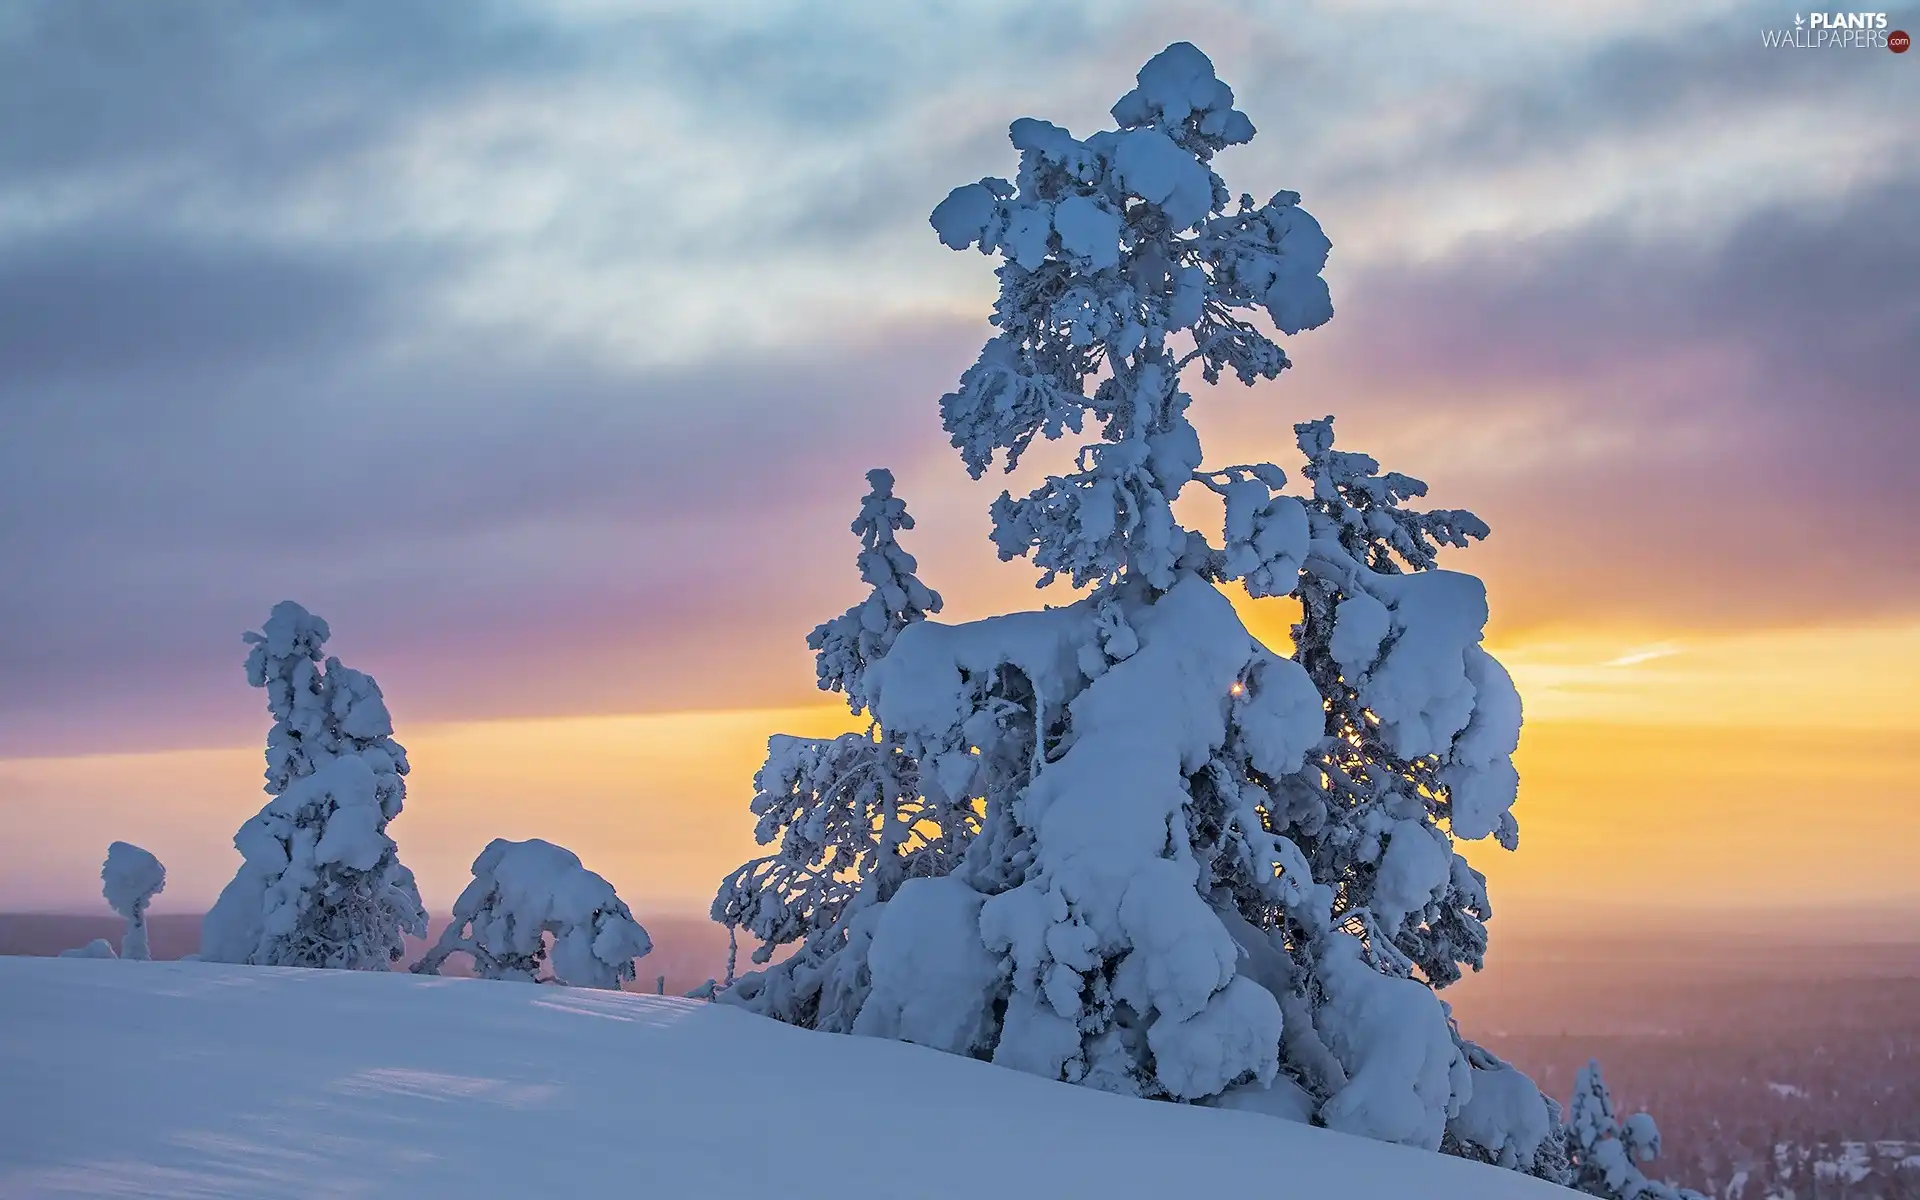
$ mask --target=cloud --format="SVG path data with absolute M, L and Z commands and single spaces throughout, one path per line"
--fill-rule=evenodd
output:
M 1340 412 L 1343 437 L 1433 481 L 1442 500 L 1480 508 L 1497 536 L 1461 563 L 1493 576 L 1499 620 L 1751 624 L 1805 619 L 1808 581 L 1823 578 L 1822 617 L 1906 610 L 1919 569 L 1899 516 L 1911 508 L 1914 231 L 1919 172 L 1897 154 L 1841 172 L 1841 142 L 1763 170 L 1698 136 L 1761 106 L 1776 124 L 1884 109 L 1885 74 L 1737 49 L 1734 14 L 1665 39 L 1607 19 L 1529 20 L 1521 33 L 1414 4 L 1400 17 L 1371 14 L 1365 60 L 1344 9 L 1316 6 L 1288 17 L 1219 4 L 1196 16 L 1143 7 L 986 5 L 944 22 L 895 5 L 803 10 L 407 3 L 376 6 L 25 4 L 0 15 L 0 110 L 33 115 L 0 131 L 0 511 L 0 560 L 25 566 L 0 577 L 0 754 L 192 741 L 257 726 L 257 697 L 238 691 L 236 635 L 291 595 L 333 620 L 347 659 L 378 674 L 409 718 L 788 702 L 812 695 L 803 632 L 854 598 L 844 527 L 863 469 L 893 464 L 923 525 L 915 546 L 955 608 L 1026 590 L 1023 564 L 981 572 L 987 485 L 960 481 L 934 410 L 981 338 L 991 263 L 938 248 L 924 215 L 952 183 L 1013 169 L 1005 124 L 1027 111 L 1090 130 L 1152 49 L 1200 29 L 1263 135 L 1221 167 L 1238 188 L 1300 187 L 1334 236 L 1338 321 L 1293 345 L 1299 367 L 1275 389 L 1198 408 L 1217 461 L 1238 441 L 1269 450 L 1299 417 Z M 1685 221 L 1647 221 L 1644 200 L 1682 190 Z M 1612 162 L 1630 186 L 1594 201 L 1586 180 Z M 1819 177 L 1818 200 L 1786 198 L 1769 179 Z
M 1615 220 L 1528 240 L 1482 239 L 1439 261 L 1359 273 L 1336 298 L 1341 313 L 1325 334 L 1300 344 L 1295 375 L 1275 390 L 1289 411 L 1337 411 L 1351 443 L 1431 481 L 1446 502 L 1471 505 L 1495 526 L 1495 538 L 1462 561 L 1512 583 L 1496 610 L 1518 625 L 1600 619 L 1703 626 L 1855 619 L 1915 611 L 1920 555 L 1906 518 L 1920 500 L 1911 454 L 1920 441 L 1920 411 L 1911 403 L 1920 336 L 1920 234 L 1907 216 L 1920 205 L 1920 169 L 1905 169 L 1828 205 L 1779 207 L 1747 214 L 1710 239 L 1642 235 Z
M 372 333 L 381 294 L 393 280 L 334 256 L 296 253 L 276 245 L 249 245 L 166 237 L 118 223 L 73 227 L 0 249 L 0 374 L 28 401 L 39 386 L 57 386 L 66 394 L 81 383 L 125 388 L 149 370 L 203 375 L 210 370 L 232 371 L 285 354 L 335 351 Z
M 1678 643 L 1664 642 L 1631 650 L 1606 661 L 1600 665 L 1611 668 L 1628 668 L 1682 653 L 1682 648 Z
M 178 179 L 190 170 L 263 182 L 308 176 L 383 135 L 415 108 L 459 103 L 492 77 L 549 75 L 578 66 L 585 48 L 523 10 L 500 4 L 466 5 L 456 10 L 425 0 L 391 0 L 315 6 L 278 2 L 236 8 L 208 0 L 180 0 L 163 8 L 88 0 L 28 0 L 0 23 L 0 110 L 35 118 L 10 123 L 0 143 L 0 162 L 12 186 L 68 182 L 79 176 L 127 180 Z
M 1878 127 L 1897 129 L 1917 122 L 1896 103 L 1904 82 L 1876 57 L 1768 50 L 1760 35 L 1770 22 L 1764 14 L 1725 11 L 1693 15 L 1681 22 L 1667 12 L 1601 39 L 1540 47 L 1538 55 L 1483 79 L 1457 78 L 1447 81 L 1455 102 L 1436 107 L 1413 154 L 1365 163 L 1372 172 L 1404 174 L 1410 168 L 1442 168 L 1453 174 L 1482 173 L 1540 157 L 1560 158 L 1582 143 L 1654 137 L 1676 130 L 1729 134 L 1783 113 L 1797 118 L 1885 105 Z M 1695 151 L 1711 158 L 1714 145 L 1700 144 Z
M 774 624 L 798 610 L 818 620 L 849 600 L 851 546 L 840 546 L 862 471 L 880 462 L 902 463 L 939 446 L 930 396 L 964 361 L 953 329 L 893 329 L 883 340 L 676 371 L 625 371 L 471 345 L 460 360 L 332 362 L 294 348 L 212 379 L 183 369 L 83 390 L 72 377 L 33 393 L 0 447 L 0 508 L 33 516 L 0 529 L 0 557 L 29 567 L 0 581 L 0 715 L 19 738 L 31 713 L 141 709 L 146 699 L 115 695 L 114 680 L 130 671 L 206 699 L 233 691 L 231 641 L 280 598 L 302 598 L 380 662 L 444 664 L 422 707 L 440 715 L 718 704 L 762 683 L 753 655 L 792 641 L 792 683 L 810 685 L 798 629 Z

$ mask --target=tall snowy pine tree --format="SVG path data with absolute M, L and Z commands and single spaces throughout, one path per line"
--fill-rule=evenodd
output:
M 270 965 L 386 970 L 404 954 L 403 934 L 425 936 L 427 923 L 413 875 L 400 861 L 386 825 L 402 811 L 408 765 L 404 748 L 392 738 L 392 720 L 374 678 L 321 656 L 330 632 L 326 622 L 289 600 L 276 605 L 261 632 L 248 632 L 247 678 L 251 686 L 264 688 L 274 723 L 267 738 L 265 788 L 272 799 L 234 835 L 244 863 L 203 920 L 201 957 L 208 961 Z
M 801 942 L 793 958 L 744 978 L 719 998 L 806 1026 L 899 1038 L 1117 1092 L 1264 1110 L 1386 1140 L 1453 1150 L 1554 1178 L 1563 1172 L 1556 1110 L 1524 1076 L 1458 1037 L 1434 991 L 1481 964 L 1490 912 L 1482 879 L 1453 844 L 1492 836 L 1511 849 L 1520 702 L 1505 672 L 1479 645 L 1487 610 L 1479 580 L 1435 567 L 1437 550 L 1486 535 L 1471 513 L 1407 509 L 1425 485 L 1334 446 L 1331 419 L 1297 426 L 1310 494 L 1281 495 L 1287 475 L 1272 463 L 1205 469 L 1181 375 L 1271 381 L 1291 364 L 1283 348 L 1247 318 L 1258 311 L 1283 335 L 1320 326 L 1333 314 L 1322 271 L 1331 245 L 1293 192 L 1236 201 L 1210 165 L 1215 153 L 1255 135 L 1205 55 L 1184 42 L 1155 55 L 1111 112 L 1118 127 L 1082 139 L 1034 118 L 1012 123 L 1019 173 L 956 188 L 931 216 L 943 244 L 1000 255 L 994 335 L 940 410 L 970 474 L 1097 421 L 1072 470 L 991 506 L 996 549 L 1091 591 L 1074 604 L 951 626 L 931 621 L 909 558 L 861 556 L 874 597 L 814 633 L 821 680 L 874 718 L 869 733 L 825 742 L 775 738 L 754 799 L 761 840 L 781 847 L 728 878 L 714 915 L 774 943 Z M 1291 658 L 1270 651 L 1245 630 L 1219 585 L 1237 581 L 1254 597 L 1297 596 L 1302 610 Z M 1216 493 L 1225 516 L 1219 545 L 1178 523 L 1172 505 L 1191 483 Z M 878 480 L 862 519 L 891 497 Z

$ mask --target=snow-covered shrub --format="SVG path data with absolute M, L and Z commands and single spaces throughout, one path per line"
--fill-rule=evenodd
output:
M 268 803 L 234 835 L 244 863 L 202 922 L 202 960 L 269 965 L 384 970 L 404 954 L 403 935 L 425 936 L 426 918 L 412 873 L 400 861 L 386 826 L 402 811 L 408 765 L 404 748 L 392 738 L 392 720 L 374 678 L 321 656 L 330 632 L 325 622 L 291 601 L 276 605 L 261 632 L 248 632 L 247 679 L 252 686 L 266 688 L 273 723 L 266 747 Z
M 144 960 L 151 958 L 146 913 L 152 898 L 165 889 L 166 869 L 154 855 L 142 848 L 123 841 L 111 842 L 102 870 L 103 894 L 109 905 L 128 921 L 119 956 L 126 959 Z
M 1591 1061 L 1578 1072 L 1564 1132 L 1572 1178 L 1567 1182 L 1578 1191 L 1612 1200 L 1708 1200 L 1698 1192 L 1660 1181 L 1649 1180 L 1640 1167 L 1658 1157 L 1661 1137 L 1653 1117 L 1643 1112 L 1619 1120 L 1597 1062 Z
M 472 863 L 473 880 L 455 902 L 452 921 L 433 948 L 411 969 L 418 974 L 436 974 L 450 953 L 468 953 L 479 977 L 613 989 L 636 976 L 635 960 L 652 950 L 651 938 L 604 878 L 584 867 L 576 855 L 562 847 L 537 839 L 518 842 L 495 838 Z
M 68 949 L 60 952 L 58 956 L 64 958 L 116 959 L 118 957 L 109 941 L 103 938 L 96 938 L 83 947 Z
M 1470 513 L 1409 509 L 1425 485 L 1334 446 L 1330 418 L 1296 426 L 1308 486 L 1297 496 L 1273 463 L 1206 468 L 1182 375 L 1270 381 L 1292 364 L 1266 327 L 1291 335 L 1328 321 L 1327 239 L 1293 192 L 1235 200 L 1211 165 L 1214 154 L 1255 134 L 1203 53 L 1182 42 L 1153 57 L 1112 111 L 1116 127 L 1082 139 L 1038 119 L 1012 123 L 1018 175 L 957 187 L 931 215 L 943 244 L 999 256 L 995 334 L 941 405 L 946 431 L 975 478 L 998 460 L 1011 472 L 1033 440 L 1097 429 L 1067 472 L 991 506 L 996 549 L 1090 591 L 1066 606 L 949 626 L 930 620 L 911 566 L 863 570 L 876 596 L 814 635 L 821 679 L 873 719 L 868 732 L 816 743 L 777 738 L 755 788 L 760 840 L 780 848 L 728 878 L 714 916 L 797 952 L 741 980 L 720 998 L 802 1025 L 907 1039 L 1112 1091 L 1305 1116 L 1359 1133 L 1438 1149 L 1469 1102 L 1475 1067 L 1433 991 L 1481 964 L 1490 912 L 1482 877 L 1454 850 L 1457 838 L 1515 844 L 1513 764 L 1521 713 L 1511 681 L 1479 644 L 1488 610 L 1478 580 L 1436 568 L 1436 553 L 1487 533 Z M 1255 598 L 1297 596 L 1303 614 L 1288 658 L 1250 636 L 1220 586 L 1238 582 Z M 1173 516 L 1189 484 L 1218 497 L 1225 525 L 1217 545 Z M 1534 1116 L 1496 1109 L 1473 1128 L 1518 1162 Z

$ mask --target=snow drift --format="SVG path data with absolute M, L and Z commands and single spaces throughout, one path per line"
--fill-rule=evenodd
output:
M 1049 1081 L 904 1043 L 804 1031 L 730 1008 L 671 998 L 397 974 L 180 963 L 0 958 L 0 1195 L 196 1197 L 681 1194 L 772 1185 L 788 1200 L 858 1196 L 1108 1198 L 1246 1194 L 1353 1200 L 1549 1200 L 1567 1193 L 1517 1173 L 1242 1112 L 1147 1102 Z M 920 1167 L 909 1144 L 889 1147 L 885 1175 L 828 1170 L 811 1152 L 865 1131 L 897 1130 L 908 1113 L 915 1128 L 961 1130 L 970 1146 L 993 1148 L 990 1161 L 927 1144 Z

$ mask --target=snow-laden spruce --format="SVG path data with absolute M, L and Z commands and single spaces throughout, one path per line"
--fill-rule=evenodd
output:
M 941 793 L 921 788 L 919 762 L 871 730 L 822 739 L 777 735 L 770 740 L 767 760 L 755 777 L 756 840 L 775 852 L 742 865 L 724 880 L 712 907 L 712 917 L 761 941 L 754 960 L 763 964 L 783 947 L 798 946 L 800 951 L 775 971 L 756 975 L 730 998 L 797 1023 L 849 1030 L 865 993 L 863 948 L 871 935 L 871 916 L 861 917 L 910 878 L 946 875 L 957 840 L 940 832 L 966 825 L 971 814 L 942 808 Z M 886 654 L 902 630 L 941 609 L 941 598 L 916 578 L 917 563 L 895 537 L 914 523 L 903 501 L 894 496 L 892 473 L 877 469 L 867 473 L 870 489 L 851 528 L 862 543 L 857 565 L 869 597 L 812 631 L 807 644 L 816 651 L 818 686 L 843 693 L 855 714 L 867 709 L 867 668 Z
M 114 841 L 110 845 L 101 873 L 104 897 L 111 908 L 128 921 L 119 956 L 125 959 L 143 960 L 151 958 L 146 914 L 152 899 L 166 887 L 166 870 L 154 854 L 138 846 L 122 841 Z
M 452 921 L 434 947 L 411 969 L 418 974 L 437 974 L 449 954 L 466 953 L 473 961 L 476 975 L 485 978 L 615 989 L 636 976 L 635 960 L 651 952 L 651 938 L 604 878 L 584 867 L 575 853 L 537 838 L 519 842 L 495 838 L 472 863 L 473 880 L 455 902 Z
M 1257 1109 L 1414 1146 L 1459 1148 L 1553 1177 L 1556 1121 L 1532 1083 L 1457 1035 L 1434 991 L 1482 964 L 1489 910 L 1483 881 L 1454 843 L 1492 836 L 1511 849 L 1520 705 L 1509 678 L 1480 644 L 1488 608 L 1478 579 L 1436 568 L 1437 551 L 1486 535 L 1471 513 L 1410 509 L 1425 485 L 1334 446 L 1331 418 L 1296 425 L 1307 487 L 1296 495 L 1273 463 L 1206 467 L 1184 379 L 1270 381 L 1292 364 L 1273 336 L 1318 327 L 1333 314 L 1322 272 L 1331 244 L 1292 192 L 1235 200 L 1212 166 L 1215 153 L 1255 133 L 1203 53 L 1182 42 L 1153 57 L 1112 112 L 1117 127 L 1082 138 L 1033 118 L 1011 125 L 1018 175 L 957 187 L 931 217 L 942 243 L 999 256 L 995 334 L 940 409 L 968 472 L 1014 467 L 1033 440 L 1098 429 L 1065 472 L 991 506 L 996 549 L 1091 590 L 1073 604 L 957 625 L 929 621 L 908 557 L 875 584 L 858 658 L 816 633 L 820 677 L 873 719 L 868 732 L 826 742 L 774 738 L 753 806 L 776 853 L 730 876 L 714 915 L 796 952 L 740 981 L 720 998 L 798 1024 L 907 1040 L 1121 1093 Z M 1290 657 L 1253 639 L 1220 586 L 1300 603 Z M 1173 506 L 1194 485 L 1217 497 L 1224 525 L 1217 542 L 1178 523 Z M 1472 1104 L 1476 1078 L 1490 1079 L 1488 1102 Z
M 234 843 L 245 861 L 203 921 L 201 957 L 208 961 L 270 965 L 386 970 L 404 954 L 403 935 L 425 936 L 426 918 L 412 873 L 399 860 L 387 825 L 402 812 L 408 763 L 403 747 L 392 738 L 392 720 L 375 679 L 322 655 L 330 631 L 325 621 L 289 600 L 275 606 L 261 632 L 248 632 L 247 680 L 265 691 L 274 722 L 267 739 L 265 776 L 269 802 L 235 834 Z
M 1653 1117 L 1641 1111 L 1620 1121 L 1596 1060 L 1578 1070 L 1564 1133 L 1572 1172 L 1568 1185 L 1587 1194 L 1614 1200 L 1708 1200 L 1700 1192 L 1647 1178 L 1641 1167 L 1660 1155 L 1660 1135 Z

